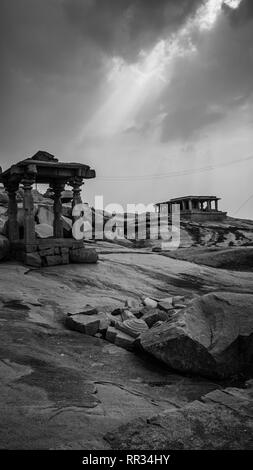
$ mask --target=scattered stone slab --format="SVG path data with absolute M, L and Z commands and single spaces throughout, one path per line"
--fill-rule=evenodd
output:
M 126 299 L 125 303 L 125 307 L 126 307 L 131 310 L 132 309 L 138 308 L 139 306 L 139 302 L 136 300 L 131 298 L 127 298 L 129 299 Z
M 174 308 L 172 298 L 168 299 L 166 299 L 159 302 L 158 304 L 158 308 L 162 310 L 168 312 L 166 311 L 173 310 Z
M 129 319 L 121 323 L 116 321 L 115 324 L 115 328 L 133 337 L 133 338 L 137 338 L 140 334 L 148 330 L 148 326 L 147 326 L 146 322 L 141 319 L 140 319 L 132 318 L 134 319 Z
M 112 317 L 108 314 L 103 314 L 103 318 L 100 320 L 99 331 L 105 337 L 107 330 L 111 324 L 112 320 Z
M 133 351 L 134 349 L 135 339 L 131 336 L 121 331 L 118 331 L 115 339 L 114 344 L 119 347 L 121 347 L 129 351 Z
M 185 298 L 186 297 L 182 296 L 178 295 L 180 296 L 173 296 L 172 301 L 174 305 L 178 303 L 183 303 L 185 299 Z
M 117 308 L 111 312 L 111 315 L 114 316 L 118 316 L 122 314 L 124 310 L 123 308 Z
M 88 316 L 80 314 L 77 314 L 73 316 L 67 316 L 66 319 L 66 325 L 69 329 L 81 332 L 82 333 L 93 336 L 97 333 L 99 332 L 100 325 L 100 321 L 104 319 L 104 315 L 103 314 L 99 315 L 92 315 Z
M 158 309 L 143 309 L 144 311 L 144 313 L 142 317 L 140 318 L 145 321 L 149 328 L 150 328 L 156 323 L 159 321 L 167 321 L 169 318 L 168 313 L 164 311 L 162 311 Z
M 127 319 L 135 318 L 135 316 L 131 311 L 127 310 L 123 310 L 121 314 L 122 321 L 129 320 Z
M 143 312 L 142 314 L 143 309 L 137 308 L 135 309 L 131 309 L 131 314 L 132 312 L 134 316 L 139 319 L 140 318 L 143 316 Z
M 157 301 L 147 297 L 143 299 L 143 305 L 144 305 L 151 308 L 157 308 L 158 303 L 157 302 Z
M 118 332 L 116 328 L 112 326 L 109 326 L 106 332 L 106 334 L 105 339 L 110 342 L 113 343 L 114 343 L 117 335 L 117 331 Z
M 186 305 L 181 303 L 174 303 L 174 308 L 177 309 L 181 309 L 186 308 Z
M 253 355 L 253 295 L 224 292 L 217 292 L 204 295 L 191 301 L 187 308 L 174 313 L 169 321 L 164 323 L 159 327 L 153 328 L 141 335 L 140 341 L 144 350 L 164 362 L 170 367 L 179 371 L 201 375 L 214 378 L 224 378 L 252 371 Z

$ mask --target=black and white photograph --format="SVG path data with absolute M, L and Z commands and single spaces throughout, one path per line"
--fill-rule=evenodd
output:
M 164 466 L 190 465 L 227 462 L 243 466 L 253 446 L 253 0 L 0 0 L 0 403 L 0 457 L 8 455 L 9 464 L 60 465 L 118 468 L 145 465 Z

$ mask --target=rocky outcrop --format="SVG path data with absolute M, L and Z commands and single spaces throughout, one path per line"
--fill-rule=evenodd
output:
M 7 257 L 9 253 L 9 240 L 4 236 L 0 234 L 0 260 L 1 260 Z
M 240 374 L 252 370 L 253 358 L 253 295 L 221 292 L 208 294 L 194 300 L 186 308 L 174 313 L 168 321 L 159 326 L 153 328 L 141 335 L 141 344 L 144 350 L 174 369 L 183 372 L 188 372 L 211 377 L 223 378 Z
M 105 436 L 105 440 L 109 443 L 112 449 L 123 450 L 129 450 L 133 449 L 144 450 L 225 450 L 253 449 L 252 398 L 253 384 L 248 382 L 248 389 L 244 390 L 228 388 L 223 391 L 215 390 L 203 396 L 200 400 L 196 400 L 177 410 L 170 410 L 147 419 L 139 418 L 110 432 Z
M 50 225 L 46 223 L 40 223 L 35 226 L 35 232 L 38 238 L 43 238 L 41 239 L 53 237 L 53 227 Z

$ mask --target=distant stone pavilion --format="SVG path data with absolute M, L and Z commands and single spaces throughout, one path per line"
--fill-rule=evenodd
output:
M 52 155 L 44 151 L 39 151 L 32 157 L 19 162 L 0 174 L 0 181 L 2 182 L 9 197 L 8 212 L 8 235 L 11 246 L 11 250 L 13 257 L 20 259 L 26 264 L 35 266 L 46 265 L 67 264 L 72 256 L 77 258 L 78 252 L 84 248 L 84 244 L 82 240 L 78 241 L 73 238 L 64 238 L 63 233 L 62 210 L 62 193 L 64 197 L 65 185 L 71 186 L 73 192 L 68 192 L 68 201 L 70 193 L 72 196 L 72 207 L 82 202 L 80 194 L 82 185 L 85 179 L 95 178 L 96 172 L 86 164 L 60 162 Z M 53 198 L 54 223 L 53 226 L 53 237 L 42 239 L 36 237 L 35 227 L 34 206 L 32 190 L 35 183 L 42 184 L 48 184 Z M 18 208 L 16 194 L 21 185 L 24 191 L 23 205 L 24 211 L 24 229 L 22 239 L 20 239 L 17 217 L 17 212 Z M 84 258 L 83 252 L 79 255 Z
M 200 222 L 209 221 L 218 221 L 222 220 L 226 217 L 227 213 L 219 210 L 218 205 L 219 198 L 215 196 L 185 196 L 183 197 L 173 198 L 168 201 L 155 204 L 156 213 L 157 212 L 161 214 L 168 212 L 168 215 L 171 215 L 173 211 L 173 207 L 177 204 L 180 208 L 180 214 L 182 218 L 188 219 L 192 221 Z

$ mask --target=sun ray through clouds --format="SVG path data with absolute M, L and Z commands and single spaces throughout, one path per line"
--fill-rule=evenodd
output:
M 173 63 L 175 58 L 192 54 L 197 53 L 197 49 L 192 41 L 192 34 L 194 31 L 203 32 L 210 30 L 216 21 L 221 11 L 224 0 L 209 0 L 203 5 L 201 5 L 194 16 L 190 17 L 184 26 L 176 33 L 171 35 L 166 39 L 161 40 L 153 47 L 151 51 L 140 51 L 138 63 L 130 64 L 120 57 L 114 57 L 110 59 L 109 72 L 107 76 L 106 93 L 104 101 L 86 125 L 81 134 L 79 143 L 82 143 L 83 139 L 97 136 L 104 137 L 109 137 L 121 133 L 129 126 L 133 125 L 137 114 L 141 108 L 144 102 L 151 102 L 155 100 L 165 87 L 169 84 L 173 70 Z M 226 3 L 233 8 L 237 8 L 240 4 L 240 0 L 227 0 Z

